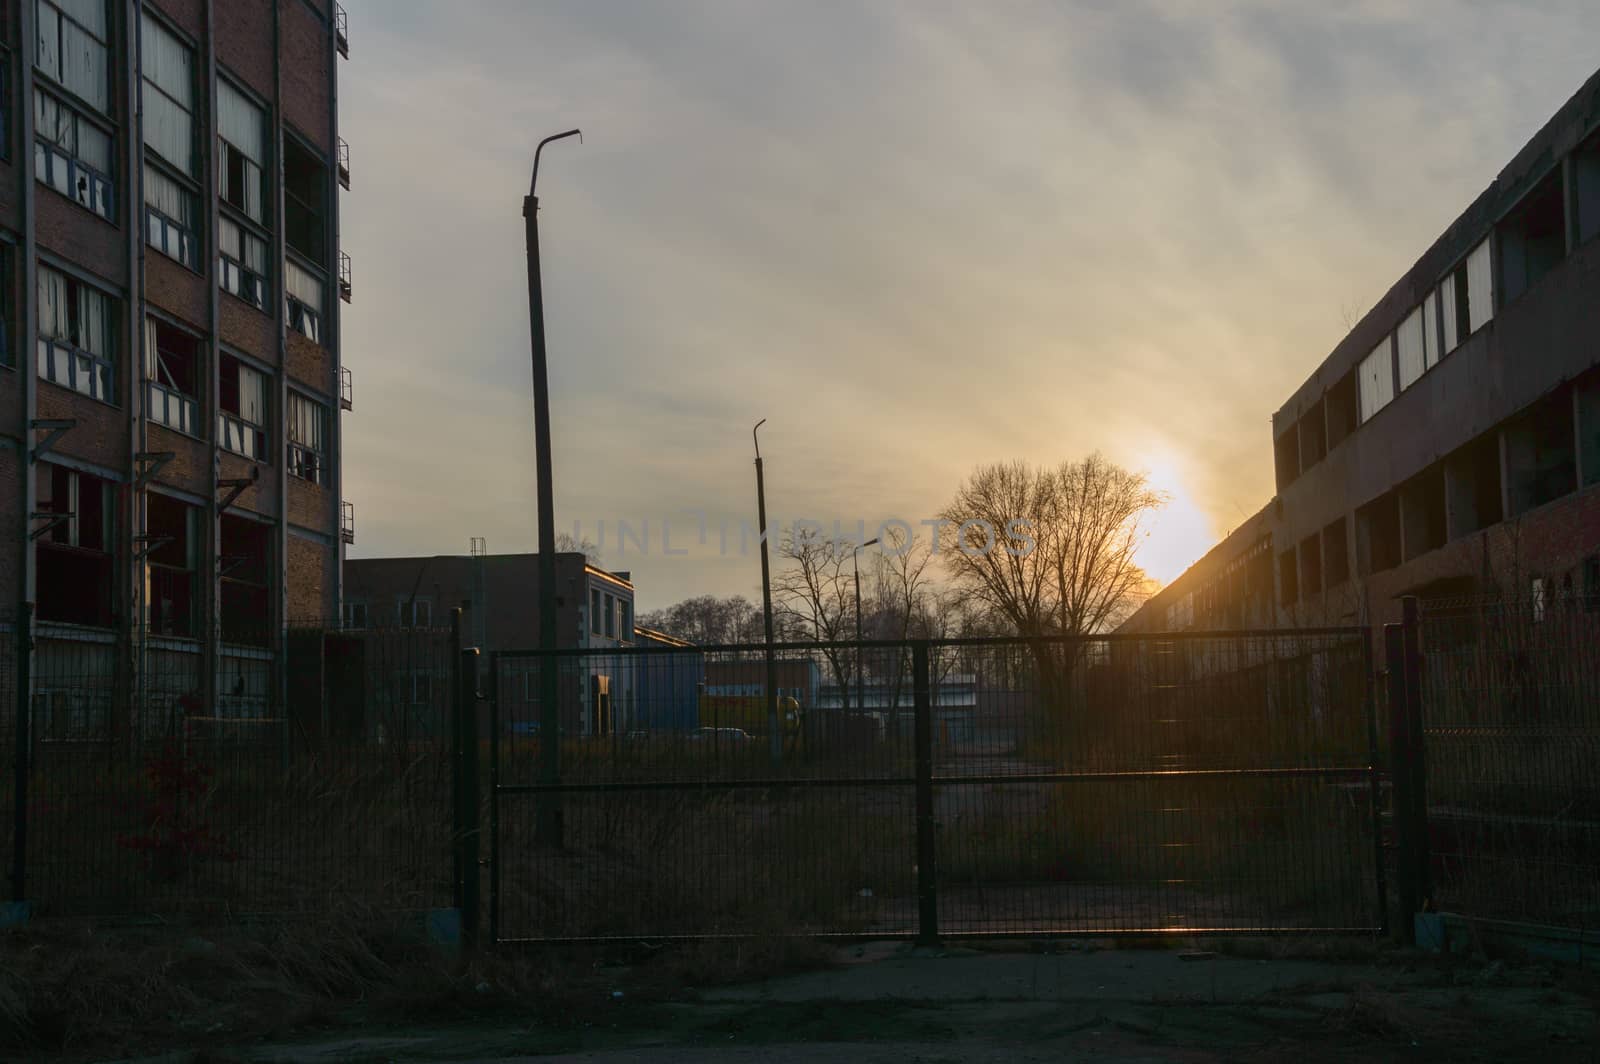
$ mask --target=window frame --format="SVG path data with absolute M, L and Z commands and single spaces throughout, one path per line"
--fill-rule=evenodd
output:
M 284 421 L 285 427 L 287 470 L 290 476 L 321 486 L 327 483 L 327 459 L 328 407 L 317 399 L 292 387 L 287 393 L 287 408 Z M 304 441 L 297 439 L 297 426 L 296 407 L 301 404 L 310 406 L 320 420 L 316 430 L 321 441 Z M 320 447 L 313 446 L 313 442 L 320 442 Z
M 145 386 L 146 404 L 145 409 L 146 419 L 172 431 L 202 440 L 201 397 L 204 382 L 203 367 L 206 362 L 206 344 L 202 338 L 162 316 L 146 312 L 144 334 L 145 354 L 143 380 Z M 158 329 L 168 329 L 186 337 L 198 346 L 195 358 L 193 394 L 184 393 L 180 385 L 164 383 L 160 377 L 162 348 L 158 342 Z M 170 417 L 173 402 L 177 404 L 181 412 L 176 425 Z M 159 418 L 151 413 L 159 407 L 163 413 Z
M 312 308 L 290 291 L 290 270 L 298 270 L 320 286 L 322 302 L 326 305 L 328 286 L 326 274 L 310 264 L 305 257 L 286 245 L 284 288 L 285 314 L 288 328 L 319 345 L 323 345 L 322 330 L 326 311 L 320 307 Z
M 147 24 L 168 35 L 174 43 L 188 52 L 193 104 L 187 107 L 175 99 L 141 67 L 139 82 L 141 109 L 145 107 L 145 92 L 151 89 L 189 117 L 189 150 L 194 171 L 186 171 L 179 162 L 167 159 L 149 140 L 147 132 L 141 148 L 145 187 L 143 193 L 144 238 L 149 246 L 196 273 L 202 273 L 205 249 L 202 223 L 203 157 L 200 134 L 203 124 L 200 106 L 202 96 L 197 44 L 151 8 L 145 7 L 139 29 L 141 36 L 141 55 L 145 54 L 143 35 Z M 186 226 L 161 207 L 151 202 L 149 194 L 149 174 L 152 170 L 161 178 L 173 183 L 186 201 L 191 214 L 191 224 Z M 176 233 L 177 253 L 171 248 Z M 158 227 L 161 239 L 156 240 Z
M 32 105 L 35 109 L 34 152 L 36 182 L 113 225 L 118 224 L 117 204 L 116 127 L 101 116 L 94 114 L 66 98 L 66 92 L 57 92 L 35 84 Z M 72 144 L 70 150 L 58 140 L 43 137 L 39 117 L 40 98 L 50 101 L 71 117 L 72 123 Z M 104 172 L 81 158 L 80 124 L 86 121 L 109 142 L 109 172 Z M 55 180 L 58 164 L 63 170 L 60 183 Z
M 214 131 L 216 179 L 214 191 L 219 213 L 218 248 L 218 284 L 225 291 L 258 310 L 267 314 L 273 281 L 272 272 L 271 180 L 275 124 L 272 109 L 238 81 L 219 72 L 216 80 L 219 101 L 225 86 L 260 114 L 263 133 L 262 153 L 266 158 L 259 163 L 261 219 L 251 218 L 247 207 L 238 206 L 228 198 L 224 185 L 228 182 L 232 155 L 237 154 L 253 164 L 242 148 L 229 141 L 222 132 L 220 113 L 212 126 Z M 252 239 L 263 245 L 262 268 L 258 271 L 243 262 L 245 243 Z M 239 235 L 239 255 L 235 257 L 224 250 L 221 228 L 225 224 L 232 225 Z
M 272 373 L 229 351 L 222 351 L 217 359 L 218 387 L 218 445 L 231 453 L 262 463 L 270 461 L 270 427 L 272 423 Z M 247 370 L 263 378 L 261 423 L 251 422 L 243 413 L 243 401 L 242 384 L 235 373 L 234 389 L 238 410 L 230 410 L 223 405 L 222 388 L 225 378 L 226 363 L 232 363 L 236 370 Z M 252 440 L 253 452 L 242 444 L 248 439 Z M 234 445 L 235 433 L 240 443 L 239 447 Z
M 46 334 L 42 311 L 45 300 L 40 297 L 40 320 L 37 334 L 35 356 L 37 375 L 49 383 L 114 407 L 119 406 L 117 387 L 120 309 L 121 300 L 117 295 L 70 272 L 43 261 L 37 263 L 38 283 L 43 284 L 46 272 L 61 278 L 66 286 L 70 331 L 78 335 L 68 339 Z M 81 345 L 81 304 L 77 296 L 86 289 L 108 302 L 104 312 L 108 355 L 93 351 Z M 90 364 L 89 388 L 78 387 L 78 378 L 84 363 Z M 58 356 L 65 359 L 64 380 L 57 376 Z
M 100 0 L 106 23 L 106 38 L 102 39 L 51 0 L 35 0 L 33 54 L 32 67 L 63 92 L 109 119 L 114 118 L 116 100 L 115 95 L 114 50 L 111 39 L 115 34 L 115 21 L 112 5 L 106 0 Z M 49 7 L 57 17 L 57 38 L 55 44 L 57 59 L 63 62 L 67 53 L 62 28 L 62 19 L 77 28 L 98 44 L 104 50 L 104 65 L 102 90 L 106 97 L 106 107 L 101 109 L 93 100 L 83 97 L 63 80 L 55 76 L 41 63 L 39 50 L 40 36 L 44 23 L 40 15 L 40 7 Z

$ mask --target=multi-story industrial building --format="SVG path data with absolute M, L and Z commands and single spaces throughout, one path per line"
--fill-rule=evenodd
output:
M 1142 608 L 1125 626 L 1129 630 L 1256 628 L 1397 621 L 1400 596 L 1440 599 L 1498 597 L 1524 606 L 1536 618 L 1547 608 L 1600 608 L 1600 76 L 1598 72 L 1545 125 L 1272 417 L 1277 497 Z
M 66 729 L 88 739 L 116 729 L 120 709 L 182 694 L 202 698 L 221 715 L 255 709 L 284 690 L 284 629 L 290 622 L 337 617 L 343 546 L 353 531 L 340 491 L 340 413 L 350 403 L 350 380 L 340 358 L 340 297 L 350 298 L 348 257 L 339 249 L 338 183 L 348 187 L 348 156 L 338 130 L 338 56 L 349 54 L 344 13 L 332 0 L 0 0 L 0 484 L 0 602 L 33 611 L 37 636 L 36 698 L 60 680 Z M 50 661 L 73 654 L 74 689 Z

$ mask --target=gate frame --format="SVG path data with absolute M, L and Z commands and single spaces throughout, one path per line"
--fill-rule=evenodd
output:
M 1343 637 L 1360 640 L 1363 678 L 1361 703 L 1367 726 L 1368 757 L 1366 766 L 1159 770 L 934 776 L 929 650 L 934 647 L 1030 645 L 1041 638 L 1021 636 L 891 640 L 855 640 L 709 645 L 692 648 L 702 653 L 796 651 L 835 649 L 899 648 L 912 650 L 915 768 L 913 777 L 761 779 L 563 783 L 558 774 L 553 781 L 510 785 L 500 782 L 501 660 L 543 661 L 582 658 L 601 653 L 643 657 L 683 652 L 679 647 L 563 648 L 552 650 L 493 650 L 489 655 L 490 690 L 483 694 L 489 705 L 489 945 L 578 945 L 707 941 L 750 937 L 740 932 L 544 938 L 502 938 L 500 931 L 500 800 L 502 795 L 547 795 L 558 803 L 560 793 L 665 790 L 712 786 L 718 789 L 826 788 L 839 786 L 912 787 L 915 795 L 915 824 L 917 927 L 915 931 L 841 932 L 795 932 L 792 937 L 820 940 L 913 940 L 920 946 L 935 946 L 942 941 L 1017 938 L 1150 938 L 1149 929 L 960 931 L 940 933 L 938 916 L 937 843 L 933 793 L 939 786 L 1217 777 L 1236 778 L 1306 778 L 1366 780 L 1372 832 L 1376 925 L 1369 927 L 1226 927 L 1185 929 L 1171 933 L 1187 935 L 1370 934 L 1387 938 L 1390 930 L 1382 825 L 1380 764 L 1371 625 L 1110 634 L 1043 638 L 1059 644 Z

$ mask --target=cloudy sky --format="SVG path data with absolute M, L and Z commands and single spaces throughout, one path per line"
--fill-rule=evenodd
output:
M 1050 463 L 1101 450 L 1173 495 L 1144 549 L 1146 567 L 1166 581 L 1271 496 L 1270 414 L 1596 66 L 1600 18 L 1592 0 L 1538 3 L 913 2 L 909 0 L 439 2 L 348 0 L 352 57 L 340 66 L 341 131 L 352 146 L 354 191 L 343 194 L 342 245 L 353 255 L 355 302 L 344 317 L 344 358 L 355 374 L 355 412 L 344 416 L 346 495 L 358 508 L 357 557 L 465 552 L 474 535 L 496 552 L 533 549 L 536 527 L 521 202 L 536 141 L 577 125 L 585 135 L 546 150 L 539 180 L 559 528 L 600 540 L 605 564 L 633 572 L 642 609 L 698 593 L 757 593 L 759 556 L 740 550 L 739 522 L 755 522 L 751 426 L 761 418 L 770 512 L 854 526 L 931 518 L 976 463 L 1017 458 Z

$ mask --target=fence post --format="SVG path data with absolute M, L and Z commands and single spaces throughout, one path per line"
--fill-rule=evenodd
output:
M 913 642 L 914 725 L 917 844 L 918 944 L 926 946 L 936 945 L 938 940 L 937 889 L 933 787 L 933 762 L 929 646 L 925 639 Z
M 1391 766 L 1396 854 L 1396 877 L 1399 908 L 1397 929 L 1403 943 L 1415 943 L 1415 914 L 1431 907 L 1428 884 L 1428 840 L 1422 724 L 1420 633 L 1416 598 L 1407 596 L 1403 601 L 1403 623 L 1384 625 L 1390 711 Z
M 477 709 L 478 698 L 477 683 L 479 652 L 478 648 L 464 648 L 457 655 L 459 675 L 456 700 L 462 756 L 458 760 L 458 779 L 457 802 L 460 811 L 457 864 L 459 871 L 458 904 L 461 921 L 461 939 L 463 950 L 474 952 L 478 944 L 480 915 L 480 826 L 479 747 Z
M 26 901 L 25 888 L 29 785 L 31 773 L 31 721 L 32 717 L 31 674 L 33 639 L 33 602 L 22 602 L 19 610 L 16 629 L 16 709 L 14 739 L 14 802 L 12 900 L 19 903 Z

